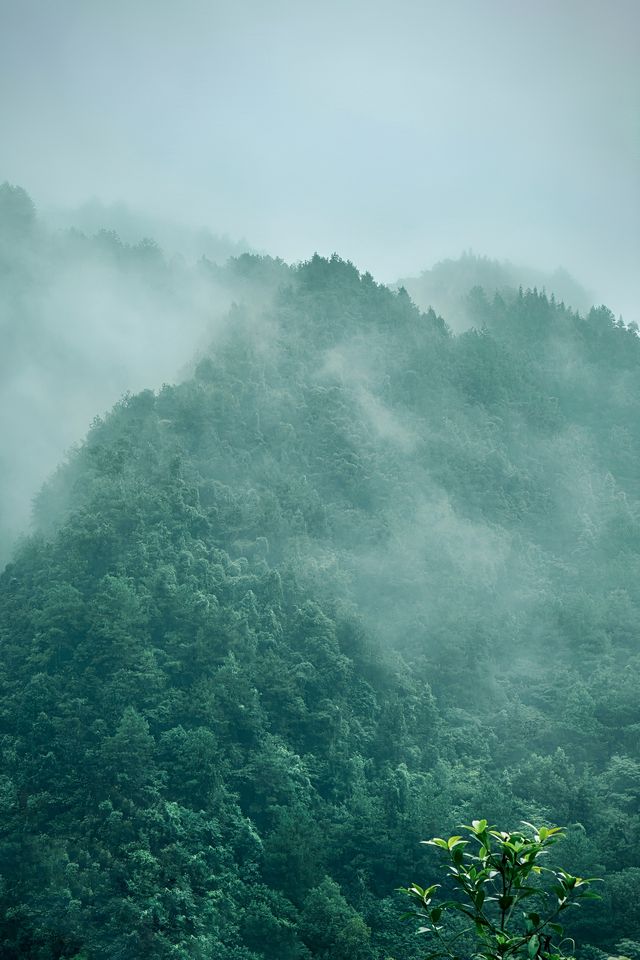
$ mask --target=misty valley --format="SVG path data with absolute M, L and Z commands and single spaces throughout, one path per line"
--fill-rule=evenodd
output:
M 161 244 L 120 209 L 123 238 L 96 205 L 76 223 L 50 223 L 21 186 L 0 185 L 0 807 L 0 958 L 6 960 L 420 960 L 427 956 L 599 960 L 640 957 L 640 340 L 637 327 L 600 305 L 564 270 L 548 273 L 467 253 L 385 286 L 338 254 L 291 263 L 218 236 L 166 231 Z M 438 952 L 440 913 L 429 913 L 430 896 L 460 897 L 460 865 L 475 851 L 473 882 L 493 888 L 490 842 L 529 879 L 532 911 L 549 870 L 561 881 L 549 927 L 534 911 L 512 944 L 500 940 L 513 902 L 506 887 L 495 955 L 488 948 L 490 921 L 464 925 L 489 907 L 475 890 L 472 913 L 453 907 L 454 949 Z M 593 878 L 599 898 L 562 913 L 563 931 L 552 945 L 551 930 L 576 878 Z M 416 896 L 428 932 L 420 934 L 401 886 L 443 884 L 439 892 Z M 465 854 L 420 842 L 461 833 L 474 820 Z

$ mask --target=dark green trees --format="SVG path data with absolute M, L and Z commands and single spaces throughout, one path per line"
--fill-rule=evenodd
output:
M 441 320 L 335 258 L 293 268 L 252 257 L 232 267 L 250 288 L 253 273 L 269 278 L 269 310 L 235 309 L 213 347 L 184 382 L 124 398 L 92 431 L 37 498 L 36 529 L 0 576 L 0 942 L 3 959 L 216 958 L 224 960 L 306 960 L 310 957 L 421 958 L 425 942 L 399 923 L 393 888 L 405 871 L 419 877 L 418 840 L 481 808 L 496 823 L 569 821 L 566 844 L 581 873 L 605 876 L 605 898 L 566 926 L 581 947 L 610 952 L 623 937 L 638 939 L 638 906 L 608 894 L 637 884 L 638 780 L 635 760 L 640 698 L 637 640 L 640 624 L 640 419 L 633 414 L 640 389 L 640 340 L 600 310 L 587 321 L 533 291 L 483 303 L 485 329 L 455 338 Z
M 5 182 L 0 185 L 0 243 L 7 244 L 24 241 L 30 237 L 34 231 L 36 220 L 36 210 L 32 200 L 23 188 Z

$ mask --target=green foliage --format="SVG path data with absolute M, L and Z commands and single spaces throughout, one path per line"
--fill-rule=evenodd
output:
M 373 960 L 374 954 L 370 944 L 370 932 L 359 915 L 344 899 L 337 884 L 327 877 L 309 893 L 302 910 L 300 929 L 301 935 L 314 957 L 320 960 Z
M 567 933 L 592 960 L 640 937 L 637 884 L 640 831 L 637 743 L 640 697 L 640 417 L 640 339 L 601 309 L 582 317 L 534 290 L 473 297 L 476 329 L 454 336 L 433 310 L 422 314 L 404 292 L 393 293 L 336 256 L 290 267 L 264 257 L 242 257 L 223 268 L 201 263 L 204 301 L 221 282 L 241 301 L 183 382 L 125 397 L 94 426 L 37 497 L 34 527 L 0 577 L 0 955 L 41 960 L 216 957 L 226 960 L 344 955 L 421 958 L 423 940 L 399 922 L 391 893 L 399 875 L 420 870 L 418 839 L 483 808 L 492 822 L 568 822 L 566 845 L 579 873 L 606 877 L 605 896 L 591 911 L 566 911 Z M 135 249 L 108 235 L 64 237 L 39 251 L 52 274 L 84 261 L 113 272 L 133 296 L 149 290 L 183 322 L 182 304 L 168 295 L 176 276 L 151 243 Z M 31 282 L 13 272 L 9 295 L 18 301 Z M 30 325 L 24 320 L 13 331 L 21 351 Z M 25 243 L 45 243 L 35 227 Z M 470 919 L 451 907 L 451 922 Z
M 0 186 L 0 250 L 6 242 L 8 246 L 24 240 L 33 234 L 36 222 L 36 214 L 35 207 L 30 197 L 21 187 L 12 185 L 5 181 Z
M 565 954 L 564 928 L 558 921 L 566 909 L 600 896 L 589 888 L 594 880 L 574 876 L 561 868 L 547 867 L 540 861 L 554 844 L 565 835 L 560 827 L 536 827 L 527 823 L 528 832 L 495 830 L 484 818 L 464 827 L 466 834 L 423 841 L 443 851 L 447 863 L 446 880 L 460 895 L 457 899 L 437 900 L 435 895 L 441 884 L 434 884 L 424 888 L 414 884 L 402 890 L 418 905 L 410 914 L 421 922 L 420 932 L 435 937 L 437 947 L 428 954 L 428 958 L 447 957 L 457 960 L 465 954 L 474 939 L 473 955 L 490 960 L 520 957 L 530 960 L 562 960 Z M 453 913 L 471 922 L 450 933 L 446 931 L 447 917 Z

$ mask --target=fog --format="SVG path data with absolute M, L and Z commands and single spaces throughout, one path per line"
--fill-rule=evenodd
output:
M 68 448 L 82 439 L 93 417 L 106 411 L 123 393 L 174 381 L 202 344 L 210 340 L 237 292 L 199 262 L 203 255 L 218 263 L 251 248 L 293 262 L 335 251 L 386 283 L 403 282 L 419 306 L 439 309 L 456 333 L 468 326 L 464 296 L 477 275 L 502 283 L 545 286 L 580 310 L 602 300 L 628 322 L 638 318 L 640 49 L 640 12 L 634 1 L 542 3 L 415 2 L 326 4 L 141 0 L 134 2 L 0 3 L 0 76 L 1 108 L 0 179 L 25 187 L 38 207 L 37 233 L 5 265 L 0 292 L 2 365 L 0 561 L 27 523 L 31 498 Z M 326 374 L 355 376 L 354 396 L 376 435 L 411 451 L 415 435 L 376 398 L 365 358 L 338 351 L 327 358 Z M 467 258 L 465 266 L 434 263 L 471 249 L 502 264 Z M 139 245 L 146 236 L 162 247 Z
M 302 0 L 0 0 L 0 801 L 3 819 L 0 878 L 0 959 L 291 960 L 422 960 L 429 945 L 408 928 L 400 883 L 432 883 L 419 841 L 469 822 L 490 863 L 501 868 L 461 878 L 472 909 L 447 942 L 445 906 L 418 910 L 450 957 L 484 954 L 564 960 L 569 942 L 577 960 L 640 960 L 640 649 L 640 290 L 640 0 L 328 0 L 323 5 Z M 533 824 L 567 824 L 567 873 L 553 859 L 529 888 L 530 856 L 563 835 Z M 552 922 L 590 883 L 601 876 L 603 895 L 565 928 Z M 540 915 L 514 909 L 531 894 Z M 441 841 L 454 865 L 462 847 Z
M 178 379 L 200 347 L 211 342 L 223 325 L 232 297 L 206 263 L 168 262 L 161 249 L 149 241 L 131 245 L 123 244 L 115 234 L 102 232 L 90 237 L 77 232 L 54 232 L 34 216 L 20 231 L 19 217 L 11 215 L 11 198 L 29 211 L 27 194 L 6 184 L 0 187 L 0 480 L 0 563 L 8 558 L 15 537 L 27 530 L 33 495 L 67 452 L 82 440 L 94 418 L 104 413 L 125 394 Z
M 154 217 L 240 239 L 291 261 L 335 250 L 384 281 L 414 274 L 465 249 L 550 270 L 563 265 L 626 320 L 637 319 L 637 264 L 640 258 L 640 9 L 634 0 L 543 0 L 535 5 L 509 0 L 477 0 L 325 3 L 187 0 L 179 5 L 163 0 L 24 1 L 14 5 L 4 0 L 0 36 L 2 135 L 0 178 L 24 185 L 44 207 L 73 209 L 98 196 L 107 206 L 124 202 Z

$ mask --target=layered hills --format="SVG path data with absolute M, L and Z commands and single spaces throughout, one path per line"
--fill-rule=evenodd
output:
M 0 578 L 1 895 L 1 956 L 62 960 L 217 957 L 221 960 L 378 960 L 423 957 L 425 945 L 403 921 L 399 883 L 428 880 L 434 865 L 418 841 L 480 814 L 508 827 L 523 819 L 568 824 L 562 859 L 578 873 L 605 877 L 604 899 L 572 925 L 581 957 L 592 960 L 640 940 L 639 683 L 640 579 L 640 340 L 604 307 L 582 313 L 534 290 L 475 291 L 464 301 L 470 329 L 455 335 L 441 315 L 417 307 L 404 289 L 393 292 L 335 255 L 292 267 L 266 257 L 245 254 L 208 274 L 232 287 L 235 302 L 179 383 L 126 395 L 94 425 L 36 497 L 33 534 L 22 541 Z

